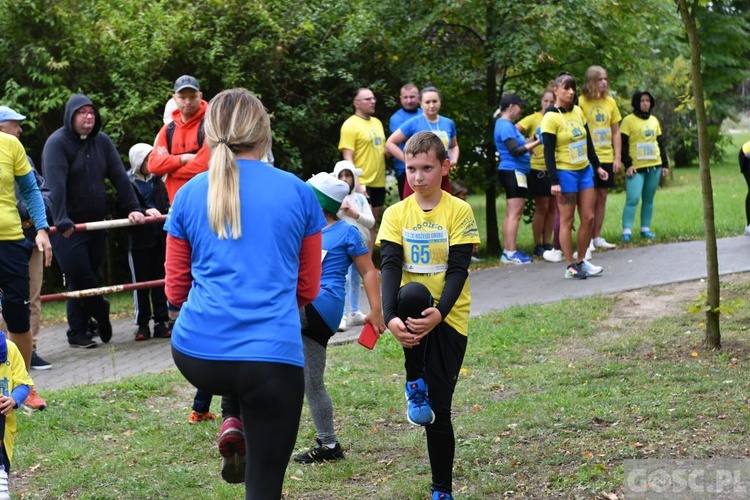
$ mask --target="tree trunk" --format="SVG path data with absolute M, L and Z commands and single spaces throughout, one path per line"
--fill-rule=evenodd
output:
M 707 299 L 705 344 L 709 348 L 721 348 L 720 320 L 719 322 L 720 290 L 716 236 L 714 218 L 713 193 L 709 161 L 708 126 L 702 84 L 700 46 L 695 22 L 697 9 L 699 5 L 698 0 L 694 0 L 689 8 L 686 0 L 677 0 L 678 8 L 685 26 L 691 53 L 691 76 L 693 88 L 693 94 L 698 130 L 698 141 L 700 173 L 702 192 L 705 232 L 707 280 Z
M 500 245 L 496 204 L 497 189 L 495 157 L 495 149 L 493 141 L 488 140 L 484 149 L 486 189 L 485 188 L 486 200 L 486 242 L 488 255 L 499 255 L 501 249 Z M 489 44 L 485 43 L 485 50 L 487 62 L 485 86 L 488 109 L 493 109 L 498 102 L 497 93 L 497 64 L 489 48 Z M 496 28 L 497 20 L 494 12 L 493 1 L 488 1 L 486 11 L 486 40 L 494 39 L 492 32 Z M 485 137 L 493 138 L 494 128 L 494 120 L 490 117 Z

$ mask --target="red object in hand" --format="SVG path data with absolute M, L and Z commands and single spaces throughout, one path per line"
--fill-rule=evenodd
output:
M 358 343 L 368 349 L 372 350 L 377 342 L 379 336 L 373 325 L 370 323 L 365 323 L 364 327 L 361 332 L 358 339 Z

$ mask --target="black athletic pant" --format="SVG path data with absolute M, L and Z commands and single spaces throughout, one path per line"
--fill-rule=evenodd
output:
M 432 489 L 448 493 L 452 492 L 452 473 L 455 450 L 455 439 L 451 419 L 452 398 L 467 346 L 467 338 L 445 322 L 441 322 L 414 348 L 404 348 L 405 364 L 408 382 L 423 377 L 427 385 L 429 397 L 432 409 L 435 414 L 435 423 L 425 426 L 432 476 Z M 420 283 L 413 282 L 405 285 L 399 290 L 397 298 L 398 305 L 397 314 L 404 323 L 407 317 L 416 318 L 421 317 L 421 312 L 432 305 L 432 299 L 426 287 Z
M 185 355 L 172 348 L 172 353 L 175 364 L 188 381 L 196 387 L 212 394 L 233 395 L 239 399 L 246 445 L 245 498 L 256 500 L 275 500 L 281 498 L 282 488 L 286 468 L 296 440 L 299 425 L 304 393 L 304 369 L 293 365 L 267 362 L 219 361 L 204 360 Z
M 745 203 L 745 208 L 747 225 L 750 225 L 750 169 L 743 172 L 748 188 L 748 192 L 746 196 Z

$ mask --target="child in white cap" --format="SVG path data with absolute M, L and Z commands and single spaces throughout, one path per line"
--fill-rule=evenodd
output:
M 300 309 L 304 358 L 305 394 L 317 433 L 317 446 L 295 456 L 294 461 L 301 463 L 321 462 L 344 459 L 344 454 L 335 434 L 332 402 L 326 390 L 323 378 L 326 361 L 326 350 L 329 339 L 336 331 L 344 309 L 345 283 L 347 271 L 353 262 L 362 277 L 370 308 L 364 320 L 371 323 L 380 334 L 386 329 L 381 308 L 379 280 L 364 239 L 356 228 L 338 218 L 337 213 L 350 190 L 350 185 L 329 173 L 318 173 L 307 182 L 312 188 L 322 208 L 327 224 L 322 231 L 322 271 L 319 294 L 313 302 Z
M 349 194 L 345 197 L 337 214 L 338 217 L 357 228 L 369 247 L 370 237 L 370 229 L 374 226 L 375 222 L 369 203 L 364 195 L 355 190 L 359 186 L 358 179 L 362 172 L 350 160 L 338 161 L 334 169 L 333 174 L 336 178 L 345 182 L 349 185 Z M 360 297 L 360 289 L 361 281 L 357 268 L 353 263 L 349 269 L 347 277 L 344 315 L 339 326 L 339 331 L 344 331 L 348 326 L 363 325 L 366 316 L 359 309 Z

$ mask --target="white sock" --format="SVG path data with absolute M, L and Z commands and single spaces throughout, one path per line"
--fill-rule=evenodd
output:
M 643 234 L 643 232 L 648 232 L 650 228 L 648 227 L 644 227 L 642 226 L 640 230 Z
M 323 444 L 326 448 L 331 449 L 331 450 L 335 448 L 337 444 L 337 442 L 332 442 L 334 443 L 327 444 Z
M 623 228 L 622 234 L 625 235 L 630 235 L 631 233 L 631 228 Z

